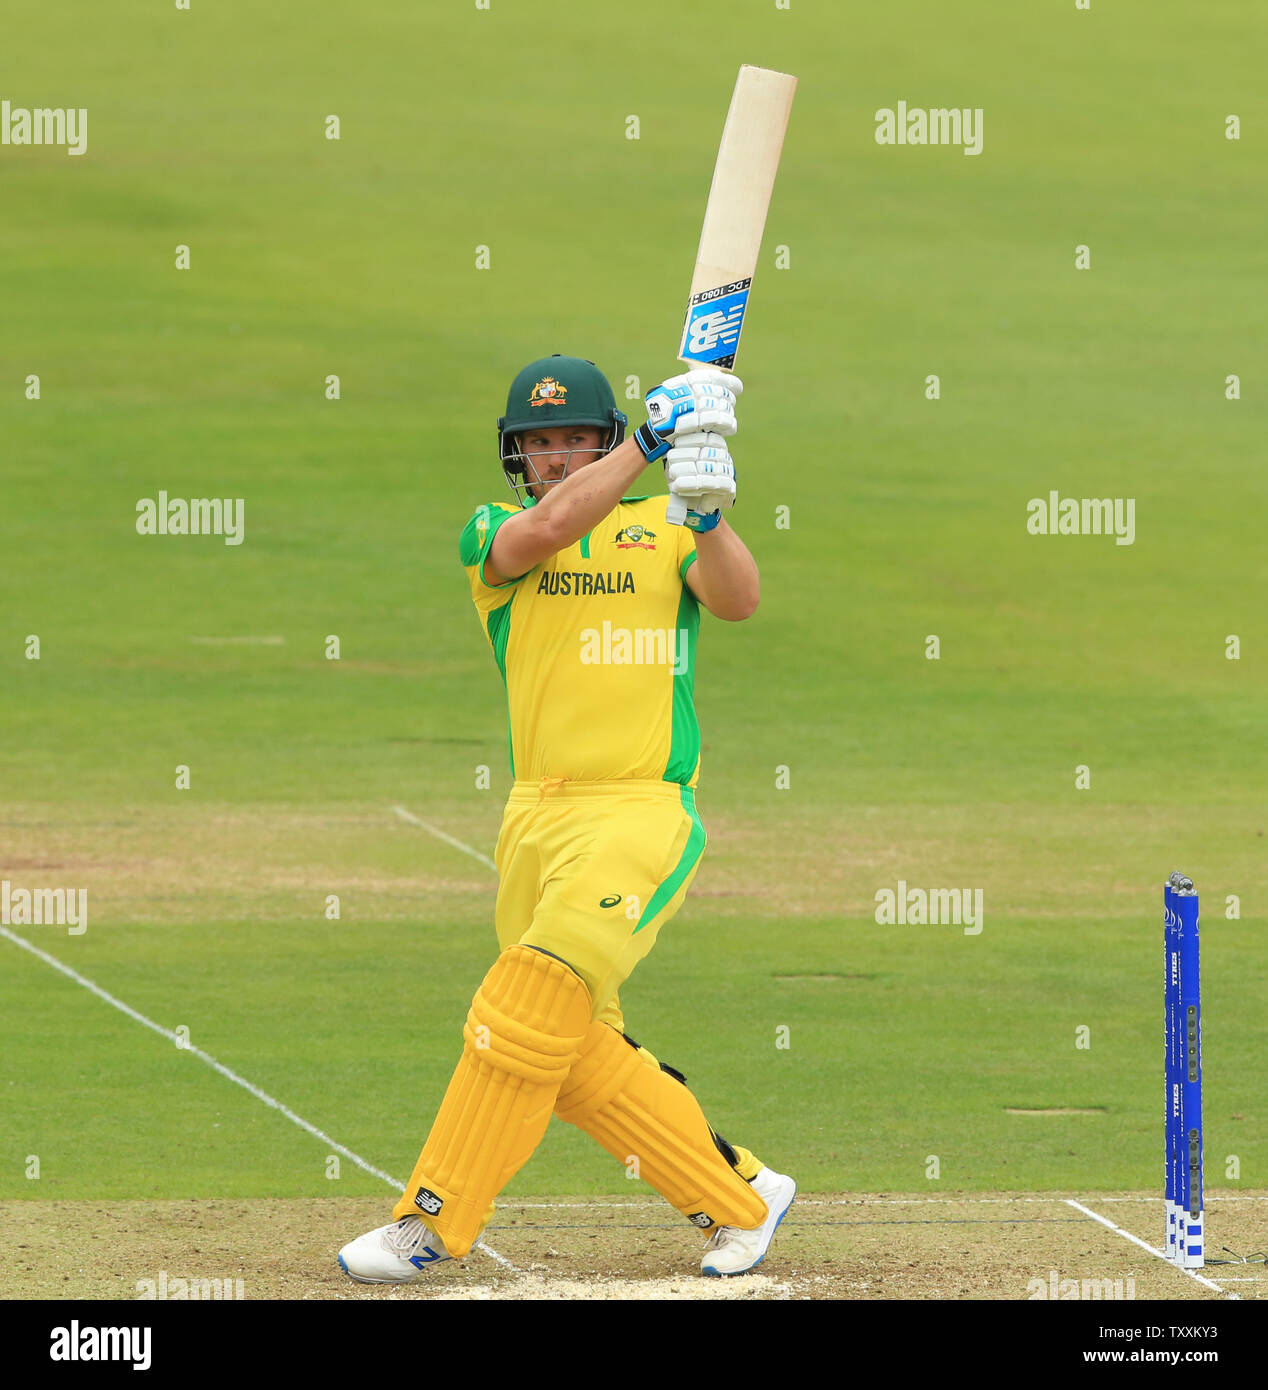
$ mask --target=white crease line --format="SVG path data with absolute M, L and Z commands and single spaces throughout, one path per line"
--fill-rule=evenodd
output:
M 1137 1245 L 1178 1272 L 1191 1277 L 1197 1282 L 1227 1298 L 1236 1299 L 1237 1295 L 1225 1292 L 1219 1285 L 1197 1273 L 1195 1270 L 1182 1268 L 1169 1260 L 1163 1252 L 1144 1241 L 1073 1199 L 1065 1199 L 1067 1204 L 1080 1211 Z
M 1268 1201 L 1268 1194 L 1213 1194 L 1204 1192 L 1203 1197 L 1204 1204 L 1219 1202 L 1241 1202 Z M 1164 1202 L 1164 1197 L 1133 1196 L 1115 1197 L 1107 1196 L 1096 1199 L 1101 1203 L 1128 1202 Z
M 1070 1201 L 1055 1194 L 1051 1196 L 1023 1196 L 992 1198 L 957 1196 L 898 1199 L 867 1197 L 828 1199 L 797 1198 L 797 1206 L 867 1206 L 971 1205 L 1058 1204 Z M 497 1207 L 519 1209 L 618 1208 L 658 1207 L 660 1203 L 653 1198 L 645 1202 L 604 1201 L 584 1202 L 527 1202 L 499 1201 Z M 1162 1204 L 1163 1197 L 1106 1197 L 1097 1199 L 1100 1204 L 1115 1202 Z M 1268 1196 L 1248 1196 L 1223 1197 L 1205 1196 L 1203 1202 L 1232 1201 L 1268 1201 Z
M 931 1197 L 896 1199 L 864 1196 L 838 1199 L 797 1199 L 797 1205 L 849 1206 L 880 1205 L 913 1206 L 926 1205 L 1000 1205 L 1031 1204 L 1052 1205 L 1068 1200 L 1057 1195 L 1049 1196 L 1022 1196 L 987 1198 L 949 1195 L 944 1197 Z
M 513 1273 L 518 1274 L 524 1274 L 511 1261 L 486 1244 L 483 1240 L 478 1240 L 474 1247 L 482 1250 Z
M 1055 1204 L 1068 1200 L 1060 1197 L 1041 1198 L 1033 1197 L 1001 1198 L 941 1198 L 897 1199 L 871 1198 L 836 1199 L 811 1199 L 798 1196 L 797 1206 L 913 1205 L 936 1204 L 1003 1204 L 1024 1203 Z M 650 1207 L 658 1207 L 662 1204 L 653 1198 L 643 1202 L 605 1201 L 581 1202 L 526 1202 L 498 1201 L 498 1208 L 530 1209 L 605 1208 L 612 1209 Z
M 180 1051 L 189 1053 L 284 1116 L 299 1127 L 351 1161 L 365 1171 L 401 1193 L 406 1185 L 377 1168 L 216 1059 L 203 1050 L 186 1043 L 174 1032 L 153 1021 L 74 970 L 4 926 L 0 926 L 0 935 L 29 952 L 129 1017 L 177 1045 Z M 519 1273 L 509 1261 L 481 1242 L 480 1247 L 496 1260 Z
M 479 851 L 422 820 L 402 806 L 392 806 L 392 811 L 401 819 L 412 825 L 418 826 L 444 842 L 477 860 L 496 873 L 497 867 L 494 861 Z

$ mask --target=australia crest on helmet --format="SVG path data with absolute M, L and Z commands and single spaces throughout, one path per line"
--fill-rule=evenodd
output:
M 528 401 L 531 407 L 558 406 L 565 405 L 568 388 L 552 376 L 546 375 L 533 385 Z

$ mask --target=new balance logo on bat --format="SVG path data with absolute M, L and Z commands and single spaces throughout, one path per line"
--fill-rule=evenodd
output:
M 701 294 L 690 308 L 681 356 L 713 363 L 723 356 L 733 359 L 740 334 L 746 306 L 750 281 L 746 280 Z
M 703 354 L 714 352 L 720 345 L 733 349 L 738 340 L 741 326 L 743 305 L 733 308 L 727 315 L 720 312 L 711 312 L 701 318 L 693 320 L 688 341 L 688 352 Z

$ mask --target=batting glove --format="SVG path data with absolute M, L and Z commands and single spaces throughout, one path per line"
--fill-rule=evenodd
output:
M 686 434 L 708 431 L 725 436 L 733 435 L 739 428 L 735 413 L 735 398 L 743 389 L 742 382 L 735 376 L 715 368 L 698 368 L 669 379 L 652 389 L 646 397 L 647 421 L 633 436 L 649 462 L 660 459 L 668 453 L 670 444 Z
M 665 471 L 671 497 L 687 509 L 686 519 L 681 523 L 696 531 L 711 530 L 721 520 L 721 512 L 732 507 L 736 497 L 736 470 L 725 439 L 716 432 L 705 431 L 680 436 L 665 457 Z M 670 517 L 676 511 L 671 504 Z

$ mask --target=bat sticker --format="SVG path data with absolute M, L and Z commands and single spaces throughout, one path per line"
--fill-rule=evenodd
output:
M 750 278 L 695 296 L 689 307 L 680 357 L 707 365 L 727 368 L 733 365 L 747 303 L 751 282 Z

